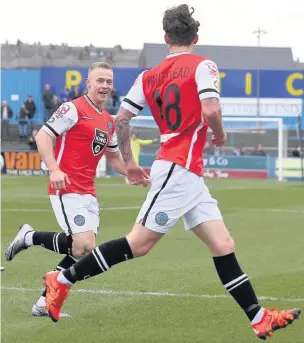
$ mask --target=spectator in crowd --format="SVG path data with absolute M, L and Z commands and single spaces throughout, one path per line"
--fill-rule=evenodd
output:
M 236 146 L 233 151 L 232 154 L 232 155 L 237 156 L 241 156 L 245 155 L 244 148 L 243 150 L 242 146 Z
M 66 84 L 63 91 L 60 95 L 60 97 L 63 102 L 69 101 L 70 100 L 69 97 L 70 91 L 67 85 Z
M 54 112 L 59 108 L 62 103 L 60 100 L 60 98 L 56 95 L 54 95 L 53 98 L 52 103 L 53 105 L 52 112 Z
M 78 85 L 77 85 L 75 86 L 71 89 L 71 90 L 69 94 L 69 100 L 73 100 L 76 99 L 82 95 L 80 91 L 80 89 Z
M 37 151 L 38 149 L 37 150 L 37 146 L 36 142 L 35 137 L 38 132 L 38 130 L 33 130 L 29 139 L 28 146 L 29 144 L 30 150 Z
M 204 155 L 214 155 L 214 147 L 208 142 L 206 142 L 204 149 Z
M 112 116 L 117 114 L 116 113 L 116 112 L 113 106 L 112 105 L 112 99 L 109 97 L 106 101 L 105 106 L 105 108 Z
M 53 110 L 53 100 L 54 94 L 51 89 L 49 84 L 47 84 L 46 83 L 45 88 L 43 95 L 44 111 L 44 121 L 46 121 L 52 116 Z
M 69 92 L 68 98 L 68 102 L 69 101 L 73 100 L 75 96 L 75 92 L 74 87 L 72 87 Z
M 292 157 L 301 157 L 301 149 L 299 145 L 297 145 L 292 152 Z
M 131 141 L 130 139 L 131 144 L 131 148 L 133 157 L 137 165 L 139 165 L 139 159 L 141 150 L 141 146 L 146 145 L 150 145 L 150 144 L 159 142 L 159 139 L 155 139 L 145 140 L 139 139 L 138 135 L 137 133 L 133 133 L 131 136 Z M 128 179 L 129 178 L 125 177 L 125 182 L 128 183 Z
M 111 94 L 112 104 L 112 105 L 115 109 L 116 106 L 118 106 L 119 97 L 118 96 L 117 90 L 114 87 Z
M 34 118 L 36 110 L 36 105 L 32 97 L 32 96 L 29 95 L 26 102 L 25 103 L 25 109 L 27 114 L 28 120 L 28 122 L 30 126 L 30 130 L 32 131 L 34 127 Z
M 118 108 L 119 102 L 119 97 L 118 97 L 116 89 L 113 89 L 113 90 L 110 97 L 107 99 L 105 107 L 110 114 L 112 115 L 116 115 L 116 112 Z
M 19 128 L 20 143 L 22 143 L 24 141 L 26 141 L 28 134 L 28 119 L 25 104 L 22 104 L 17 118 L 18 118 Z
M 138 134 L 134 133 L 133 133 L 131 137 L 131 148 L 134 160 L 135 160 L 136 164 L 140 165 L 139 164 L 139 158 L 141 150 L 141 146 L 148 145 L 159 142 L 159 140 L 158 139 L 154 139 L 146 140 L 139 139 Z
M 225 155 L 224 148 L 222 147 L 215 147 L 214 150 L 214 156 L 223 156 Z
M 9 127 L 10 120 L 13 116 L 13 112 L 10 106 L 8 105 L 6 100 L 3 100 L 1 106 L 1 139 L 4 140 L 4 136 L 10 141 L 11 139 Z
M 265 152 L 263 147 L 262 144 L 258 144 L 256 148 L 253 152 L 252 155 L 255 156 L 267 156 L 266 152 Z
M 82 96 L 82 95 L 79 85 L 78 85 L 74 87 L 74 90 L 75 94 L 74 99 L 76 99 Z

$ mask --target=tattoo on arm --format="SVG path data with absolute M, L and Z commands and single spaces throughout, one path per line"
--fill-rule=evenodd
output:
M 133 158 L 130 141 L 130 124 L 129 126 L 130 121 L 133 116 L 130 112 L 124 109 L 120 109 L 116 117 L 115 123 L 118 142 L 119 148 L 121 152 L 125 164 L 126 164 L 132 160 Z

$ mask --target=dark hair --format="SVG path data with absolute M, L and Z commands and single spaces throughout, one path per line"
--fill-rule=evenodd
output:
M 168 36 L 169 40 L 169 44 L 174 45 L 190 45 L 194 39 L 197 34 L 200 23 L 192 17 L 193 12 L 194 14 L 194 10 L 191 6 L 191 13 L 187 4 L 183 4 L 176 7 L 174 7 L 165 11 L 163 19 L 163 28 Z

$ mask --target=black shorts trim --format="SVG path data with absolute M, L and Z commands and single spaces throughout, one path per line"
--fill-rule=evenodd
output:
M 68 221 L 67 215 L 65 211 L 64 205 L 62 199 L 62 195 L 59 195 L 60 203 L 61 203 L 61 207 L 63 214 L 65 222 L 68 228 L 68 233 L 71 235 L 73 235 L 72 230 Z
M 176 163 L 173 163 L 164 182 L 163 183 L 160 190 L 155 195 L 153 198 L 151 203 L 147 211 L 144 216 L 142 221 L 142 225 L 145 225 L 146 223 L 147 218 L 150 212 L 158 197 L 161 192 L 165 187 L 169 180 L 172 175 L 174 169 L 176 165 Z

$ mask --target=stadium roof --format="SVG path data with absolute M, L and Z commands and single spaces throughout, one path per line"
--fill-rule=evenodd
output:
M 294 60 L 291 48 L 271 47 L 252 47 L 230 46 L 225 46 L 199 45 L 194 48 L 194 53 L 207 57 L 217 63 L 219 68 L 228 69 L 253 69 L 288 70 L 292 70 L 300 68 Z M 160 62 L 168 53 L 168 47 L 164 44 L 157 44 L 145 43 L 141 54 L 139 63 L 141 68 L 151 68 Z
M 164 44 L 155 44 L 145 43 L 142 50 L 123 49 L 120 45 L 112 48 L 105 48 L 92 46 L 80 47 L 72 47 L 65 44 L 59 45 L 41 45 L 40 43 L 28 44 L 18 41 L 16 45 L 7 43 L 1 45 L 1 68 L 38 68 L 42 66 L 61 66 L 86 67 L 96 60 L 101 60 L 109 63 L 114 67 L 134 67 L 151 68 L 160 62 L 168 54 L 168 47 Z M 291 48 L 262 47 L 259 49 L 255 47 L 199 45 L 195 47 L 194 52 L 200 55 L 205 56 L 215 61 L 221 69 L 247 69 L 292 70 L 304 70 L 304 64 L 299 61 L 294 61 Z

